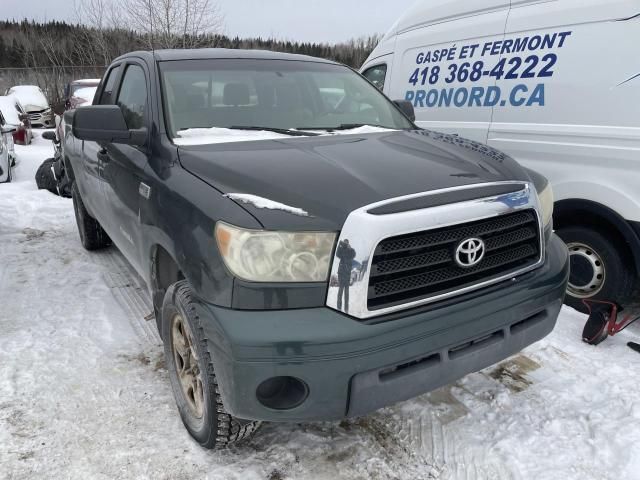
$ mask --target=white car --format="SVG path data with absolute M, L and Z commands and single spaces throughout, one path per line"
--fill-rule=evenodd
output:
M 12 178 L 12 168 L 15 162 L 15 154 L 13 140 L 13 132 L 15 131 L 15 127 L 7 123 L 1 112 L 0 113 L 0 183 L 10 182 Z
M 12 95 L 17 98 L 28 114 L 32 126 L 50 128 L 54 127 L 54 114 L 45 95 L 39 87 L 34 85 L 22 85 L 12 87 L 6 91 L 5 95 Z
M 390 97 L 407 99 L 415 108 L 417 124 L 423 128 L 457 134 L 491 145 L 511 155 L 520 163 L 549 177 L 555 191 L 555 229 L 569 246 L 572 270 L 567 299 L 569 304 L 585 312 L 584 299 L 612 300 L 624 304 L 638 299 L 640 267 L 640 67 L 637 40 L 640 36 L 640 2 L 636 0 L 527 0 L 515 2 L 507 0 L 423 0 L 402 15 L 362 67 L 362 73 Z

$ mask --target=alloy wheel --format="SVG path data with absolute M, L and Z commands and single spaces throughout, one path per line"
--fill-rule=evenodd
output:
M 204 393 L 203 388 L 202 373 L 199 366 L 198 359 L 191 332 L 188 325 L 180 314 L 176 314 L 172 320 L 171 337 L 171 343 L 174 359 L 175 368 L 180 382 L 185 399 L 193 416 L 197 418 L 202 418 L 204 411 Z

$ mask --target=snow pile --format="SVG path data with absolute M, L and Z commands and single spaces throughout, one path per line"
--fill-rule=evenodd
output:
M 8 93 L 15 96 L 20 102 L 22 104 L 26 111 L 38 111 L 48 109 L 49 105 L 47 100 L 41 89 L 37 86 L 33 85 L 23 85 L 21 86 L 15 86 L 10 89 Z
M 281 210 L 300 216 L 309 216 L 308 212 L 302 209 L 277 202 L 261 197 L 255 195 L 238 193 L 230 193 L 225 195 L 227 198 L 247 204 L 249 204 L 259 209 L 264 209 Z
M 640 355 L 627 348 L 625 343 L 639 338 L 640 325 L 634 325 L 595 348 L 581 342 L 580 335 L 586 317 L 568 309 L 563 310 L 557 327 L 549 337 L 499 365 L 471 375 L 447 387 L 362 418 L 332 423 L 300 424 L 267 424 L 250 441 L 219 452 L 205 451 L 192 441 L 181 424 L 171 391 L 157 334 L 152 336 L 153 322 L 145 322 L 143 314 L 151 311 L 148 295 L 142 291 L 119 253 L 113 248 L 94 253 L 83 251 L 78 238 L 71 201 L 36 189 L 33 176 L 41 162 L 52 155 L 51 143 L 36 137 L 30 147 L 15 146 L 21 162 L 15 170 L 15 183 L 0 185 L 0 456 L 0 479 L 52 478 L 139 479 L 207 478 L 211 480 L 417 480 L 421 479 L 518 480 L 640 480 L 640 458 L 636 446 L 640 441 Z
M 233 129 L 213 127 L 214 128 L 195 128 L 183 130 L 177 132 L 178 136 L 172 140 L 177 145 L 181 146 L 192 145 L 200 145 L 222 143 L 251 141 L 268 140 L 280 140 L 286 138 L 290 139 L 301 138 L 310 138 L 305 136 L 293 136 L 282 133 L 267 131 L 258 131 Z M 390 132 L 396 130 L 366 125 L 355 129 L 330 131 L 318 130 L 304 130 L 320 134 L 320 136 L 343 135 L 360 135 L 372 133 Z

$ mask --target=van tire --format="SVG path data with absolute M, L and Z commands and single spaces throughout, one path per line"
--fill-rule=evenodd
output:
M 204 448 L 213 449 L 223 448 L 251 436 L 260 426 L 261 422 L 238 419 L 229 414 L 224 405 L 214 367 L 212 354 L 199 317 L 194 305 L 191 288 L 187 280 L 181 280 L 170 286 L 165 295 L 161 312 L 162 318 L 162 336 L 164 340 L 164 354 L 171 385 L 179 412 L 185 427 L 192 437 Z M 183 362 L 181 368 L 176 367 L 179 362 Z M 179 350 L 187 353 L 182 355 Z
M 631 261 L 626 258 L 622 249 L 615 241 L 600 231 L 592 228 L 579 226 L 559 228 L 556 232 L 569 248 L 571 272 L 565 303 L 583 313 L 588 313 L 588 309 L 582 300 L 600 300 L 611 301 L 623 305 L 633 298 L 636 287 L 636 279 L 635 270 Z
M 98 221 L 91 216 L 87 210 L 83 202 L 75 181 L 72 187 L 72 197 L 76 221 L 81 242 L 85 249 L 91 251 L 105 248 L 111 245 L 111 240 Z

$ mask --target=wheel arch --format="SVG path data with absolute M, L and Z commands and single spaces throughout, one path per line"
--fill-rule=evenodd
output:
M 640 238 L 628 222 L 617 212 L 606 206 L 593 201 L 581 199 L 563 199 L 554 204 L 554 227 L 558 229 L 570 226 L 584 226 L 594 228 L 602 233 L 614 238 L 625 251 L 627 257 L 633 260 L 636 272 L 640 274 Z
M 151 257 L 150 286 L 153 304 L 159 331 L 161 331 L 160 319 L 157 314 L 161 310 L 165 294 L 170 285 L 174 284 L 178 281 L 186 279 L 183 270 L 175 259 L 166 248 L 159 244 L 154 244 L 151 248 Z
M 68 157 L 63 149 L 61 153 L 62 153 L 63 162 L 65 167 L 65 173 L 68 177 L 71 182 L 75 182 L 75 174 L 70 158 Z

